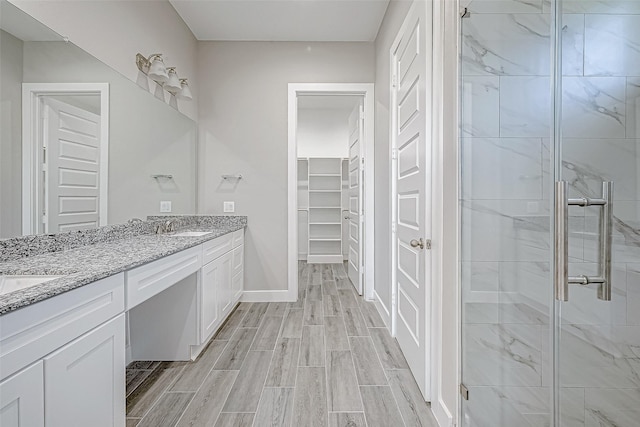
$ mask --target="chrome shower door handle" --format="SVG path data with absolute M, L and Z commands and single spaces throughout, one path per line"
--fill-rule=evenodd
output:
M 568 183 L 565 181 L 557 181 L 555 187 L 555 198 L 554 221 L 555 226 L 554 239 L 555 256 L 554 269 L 554 276 L 555 298 L 560 301 L 568 301 L 568 287 L 569 283 L 568 278 Z
M 592 284 L 599 284 L 598 298 L 605 301 L 611 301 L 611 278 L 613 199 L 613 182 L 603 182 L 602 191 L 602 198 L 584 198 L 568 199 L 568 185 L 566 181 L 557 181 L 555 188 L 555 199 L 554 222 L 555 226 L 554 241 L 555 252 L 554 275 L 555 298 L 560 301 L 568 301 L 568 290 L 569 284 L 587 285 Z M 599 258 L 598 275 L 594 277 L 585 275 L 573 276 L 568 276 L 568 206 L 578 206 L 582 207 L 595 206 L 601 206 L 601 213 L 599 223 Z
M 599 223 L 600 233 L 599 239 L 600 253 L 600 269 L 599 273 L 603 280 L 598 289 L 598 298 L 605 301 L 611 301 L 612 293 L 611 276 L 612 270 L 611 266 L 612 262 L 612 243 L 613 221 L 613 182 L 603 182 L 602 197 L 605 203 L 602 207 L 602 212 Z

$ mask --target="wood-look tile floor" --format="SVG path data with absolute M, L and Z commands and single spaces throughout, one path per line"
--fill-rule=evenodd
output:
M 356 427 L 437 426 L 428 406 L 423 400 L 397 343 L 390 335 L 373 304 L 358 296 L 349 280 L 342 264 L 310 264 L 299 262 L 300 286 L 299 300 L 294 303 L 241 303 L 195 362 L 134 362 L 127 367 L 127 427 L 202 426 L 261 427 L 265 426 L 304 427 L 308 426 L 333 427 Z

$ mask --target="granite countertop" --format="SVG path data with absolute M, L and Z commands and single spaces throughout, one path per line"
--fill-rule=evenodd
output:
M 207 241 L 243 228 L 246 224 L 231 224 L 222 226 L 199 226 L 164 234 L 145 234 L 109 242 L 99 243 L 59 252 L 54 252 L 0 263 L 0 275 L 65 275 L 62 277 L 24 289 L 0 295 L 0 316 L 4 314 L 93 282 L 116 274 L 200 244 Z M 184 231 L 211 231 L 210 234 L 194 237 L 176 237 L 171 235 Z

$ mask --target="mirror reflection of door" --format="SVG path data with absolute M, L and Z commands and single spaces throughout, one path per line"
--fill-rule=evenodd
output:
M 42 155 L 38 170 L 42 180 L 38 196 L 43 210 L 38 232 L 52 233 L 97 228 L 100 224 L 100 96 L 50 96 L 42 97 L 43 122 L 40 144 Z

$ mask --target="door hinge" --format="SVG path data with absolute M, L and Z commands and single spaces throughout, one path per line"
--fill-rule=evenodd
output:
M 364 120 L 365 116 L 364 110 L 362 106 L 360 106 L 359 113 L 359 117 L 361 121 Z
M 396 231 L 396 223 L 394 222 L 392 222 L 392 232 L 395 233 Z
M 392 159 L 397 159 L 397 150 L 398 149 L 394 148 L 392 150 Z
M 397 87 L 397 75 L 394 74 L 392 77 L 392 87 L 395 88 Z
M 460 387 L 460 393 L 462 397 L 466 400 L 469 400 L 469 391 L 467 387 L 463 384 L 461 382 Z

